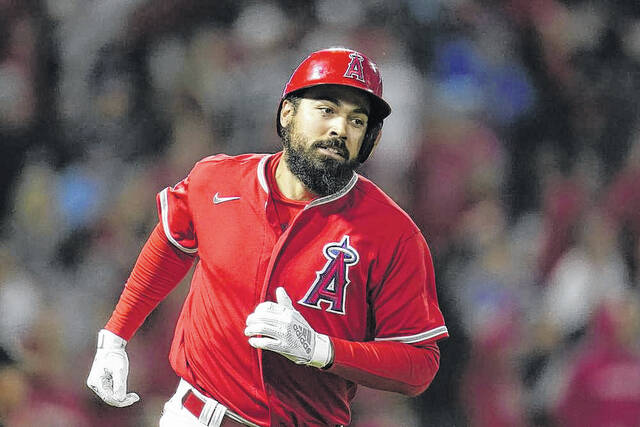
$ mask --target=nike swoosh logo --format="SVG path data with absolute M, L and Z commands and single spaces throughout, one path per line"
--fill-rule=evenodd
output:
M 232 197 L 223 197 L 219 196 L 219 193 L 216 193 L 213 198 L 213 203 L 216 204 L 223 203 L 228 201 L 237 200 L 241 198 L 236 196 Z

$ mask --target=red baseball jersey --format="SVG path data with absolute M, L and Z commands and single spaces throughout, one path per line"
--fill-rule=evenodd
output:
M 431 256 L 423 236 L 408 215 L 370 181 L 356 174 L 341 191 L 312 201 L 293 218 L 285 231 L 281 229 L 267 180 L 268 162 L 279 161 L 283 153 L 271 155 L 211 156 L 200 161 L 182 182 L 159 193 L 157 199 L 161 224 L 169 241 L 184 252 L 197 253 L 199 258 L 188 294 L 178 321 L 170 355 L 171 364 L 178 375 L 242 416 L 260 425 L 309 425 L 348 424 L 350 420 L 349 404 L 355 393 L 356 384 L 329 372 L 293 363 L 277 353 L 257 350 L 250 346 L 243 332 L 246 318 L 261 301 L 275 301 L 275 288 L 283 286 L 299 311 L 317 332 L 352 341 L 395 341 L 418 344 L 445 338 L 448 334 L 437 300 Z

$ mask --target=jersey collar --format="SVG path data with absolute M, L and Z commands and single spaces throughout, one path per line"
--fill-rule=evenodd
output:
M 342 188 L 336 192 L 332 194 L 312 200 L 310 203 L 305 206 L 304 210 L 314 207 L 333 202 L 341 198 L 350 192 L 355 186 L 358 180 L 358 175 L 353 171 L 353 175 L 349 182 Z M 265 155 L 260 161 L 257 168 L 257 175 L 260 185 L 267 195 L 270 192 L 266 176 L 266 166 L 269 159 L 273 157 L 273 158 L 282 156 L 282 151 L 274 154 Z

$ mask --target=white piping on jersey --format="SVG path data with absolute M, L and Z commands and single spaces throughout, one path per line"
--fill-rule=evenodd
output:
M 348 183 L 341 189 L 335 193 L 314 200 L 305 206 L 305 210 L 309 208 L 328 203 L 337 200 L 345 195 L 354 187 L 357 182 L 358 178 L 357 174 L 353 171 L 353 175 Z
M 422 333 L 408 336 L 393 337 L 387 338 L 375 338 L 375 341 L 398 341 L 404 343 L 414 343 L 426 340 L 443 334 L 448 333 L 446 326 L 442 326 Z
M 163 229 L 166 236 L 169 241 L 175 246 L 182 251 L 186 253 L 192 254 L 197 252 L 199 250 L 196 248 L 187 248 L 181 245 L 175 240 L 171 234 L 168 224 L 168 200 L 167 196 L 168 188 L 166 188 L 160 192 L 160 200 L 162 220 Z
M 269 194 L 269 190 L 267 182 L 265 172 L 265 167 L 267 160 L 273 155 L 265 155 L 260 161 L 257 170 L 257 174 L 259 182 L 265 193 Z
M 332 194 L 314 200 L 305 206 L 305 210 L 309 208 L 328 203 L 336 200 L 347 194 L 355 185 L 358 179 L 358 175 L 353 171 L 353 175 L 348 183 L 343 188 Z M 269 189 L 267 184 L 265 166 L 268 159 L 274 155 L 269 155 L 262 158 L 259 163 L 257 170 L 257 174 L 259 182 L 264 191 L 269 195 Z

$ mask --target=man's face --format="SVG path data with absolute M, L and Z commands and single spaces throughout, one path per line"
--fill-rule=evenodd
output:
M 346 185 L 359 165 L 357 157 L 366 132 L 370 105 L 367 96 L 356 89 L 328 85 L 315 87 L 305 91 L 297 106 L 287 99 L 283 104 L 280 118 L 283 130 L 284 158 L 292 173 L 302 181 L 309 190 L 321 196 L 334 193 Z

